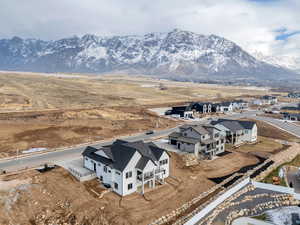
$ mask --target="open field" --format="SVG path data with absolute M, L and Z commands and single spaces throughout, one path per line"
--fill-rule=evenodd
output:
M 0 157 L 10 156 L 31 148 L 53 148 L 67 146 L 75 144 L 119 136 L 152 129 L 166 128 L 177 125 L 174 121 L 160 118 L 148 112 L 147 108 L 157 105 L 170 105 L 195 100 L 217 100 L 243 96 L 261 95 L 270 92 L 266 89 L 250 87 L 234 87 L 226 86 L 157 80 L 148 77 L 112 76 L 97 76 L 58 74 L 41 74 L 14 72 L 0 72 L 0 124 L 1 128 L 0 135 Z
M 182 102 L 197 100 L 203 100 L 223 98 L 229 98 L 241 96 L 248 96 L 261 95 L 269 93 L 268 89 L 249 87 L 222 86 L 218 85 L 187 83 L 189 82 L 178 82 L 161 80 L 157 80 L 145 77 L 115 76 L 80 76 L 74 77 L 73 75 L 61 77 L 51 76 L 44 76 L 31 73 L 18 73 L 9 72 L 0 74 L 0 111 L 60 109 L 98 107 L 103 106 L 107 107 L 114 106 L 130 106 Z
M 106 193 L 102 199 L 98 199 L 98 195 L 103 191 L 98 182 L 92 181 L 80 183 L 61 167 L 44 173 L 40 173 L 34 170 L 29 171 L 14 175 L 2 175 L 0 178 L 0 224 L 44 224 L 63 224 L 64 221 L 68 224 L 85 224 L 89 225 L 96 224 L 147 224 L 159 217 L 168 213 L 215 185 L 208 177 L 217 177 L 226 175 L 238 170 L 243 166 L 250 165 L 257 162 L 256 158 L 243 153 L 233 153 L 217 159 L 213 161 L 207 161 L 193 167 L 185 167 L 180 156 L 172 152 L 171 157 L 171 173 L 174 178 L 168 178 L 166 184 L 157 186 L 154 190 L 146 190 L 145 197 L 137 193 L 122 198 L 114 193 Z

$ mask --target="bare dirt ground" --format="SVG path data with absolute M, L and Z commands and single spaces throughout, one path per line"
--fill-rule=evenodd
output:
M 80 183 L 61 167 L 44 173 L 40 173 L 33 170 L 13 175 L 1 175 L 0 180 L 1 187 L 0 190 L 0 224 L 34 224 L 38 225 L 63 224 L 84 224 L 88 225 L 105 224 L 148 224 L 157 218 L 170 212 L 208 189 L 215 184 L 206 177 L 224 176 L 237 170 L 244 166 L 256 163 L 257 159 L 244 153 L 233 153 L 209 162 L 204 162 L 199 165 L 191 167 L 187 167 L 183 166 L 182 157 L 172 152 L 171 157 L 171 174 L 176 178 L 168 178 L 166 185 L 161 185 L 153 190 L 147 190 L 144 197 L 137 193 L 122 198 L 114 193 L 107 193 L 100 200 L 98 194 L 104 191 L 96 180 Z
M 230 150 L 232 151 L 239 152 L 248 153 L 259 156 L 264 157 L 269 157 L 273 154 L 275 154 L 281 151 L 284 151 L 287 147 L 287 145 L 284 145 L 278 141 L 275 140 L 275 139 L 263 137 L 259 136 L 258 139 L 257 143 L 251 144 L 247 144 L 237 147 L 239 148 L 234 148 Z
M 0 114 L 0 156 L 5 157 L 15 155 L 18 149 L 20 154 L 24 150 L 32 148 L 53 148 L 72 145 L 82 143 L 116 137 L 127 134 L 131 134 L 152 129 L 161 129 L 175 126 L 177 122 L 159 117 L 140 107 L 113 107 L 111 108 L 100 108 L 76 110 L 64 110 L 10 113 Z

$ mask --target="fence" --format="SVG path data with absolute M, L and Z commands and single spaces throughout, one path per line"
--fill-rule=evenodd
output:
M 76 178 L 81 182 L 85 181 L 90 180 L 96 177 L 96 173 L 92 172 L 81 173 L 74 169 L 70 167 L 68 167 L 69 172 Z
M 202 219 L 212 210 L 225 200 L 245 186 L 250 183 L 250 178 L 246 178 L 238 184 L 231 188 L 225 192 L 212 202 L 210 203 L 203 209 L 199 212 L 187 222 L 186 221 L 185 225 L 193 225 L 195 224 Z
M 300 200 L 300 194 L 295 193 L 293 188 L 285 187 L 277 185 L 270 184 L 264 183 L 253 181 L 252 180 L 252 184 L 257 188 L 259 188 L 273 191 L 283 193 L 290 194 L 294 196 L 295 198 L 296 199 Z

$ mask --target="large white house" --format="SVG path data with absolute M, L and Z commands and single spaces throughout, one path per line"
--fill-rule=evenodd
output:
M 84 158 L 84 167 L 90 170 L 95 171 L 96 175 L 102 182 L 104 184 L 111 187 L 113 191 L 122 196 L 130 194 L 137 191 L 144 194 L 145 187 L 154 188 L 157 183 L 164 183 L 164 179 L 169 176 L 169 155 L 165 150 L 158 147 L 152 143 L 145 143 L 141 141 L 135 142 L 128 142 L 121 140 L 117 140 L 110 146 L 103 147 L 99 149 L 88 146 L 82 154 Z

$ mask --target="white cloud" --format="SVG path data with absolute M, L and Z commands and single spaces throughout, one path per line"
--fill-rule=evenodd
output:
M 276 40 L 277 30 L 284 27 L 289 31 L 300 30 L 300 0 L 276 0 L 265 3 L 246 0 L 190 0 L 186 1 L 180 0 L 125 0 L 50 0 L 46 1 L 36 0 L 0 0 L 0 37 L 5 38 L 14 36 L 29 37 L 45 39 L 57 39 L 74 35 L 82 35 L 88 33 L 103 35 L 143 34 L 149 32 L 165 32 L 177 28 L 189 30 L 199 33 L 220 35 L 237 43 L 247 50 L 257 50 L 267 54 L 283 55 L 287 54 L 300 56 L 299 45 L 299 35 L 289 37 L 286 41 Z

